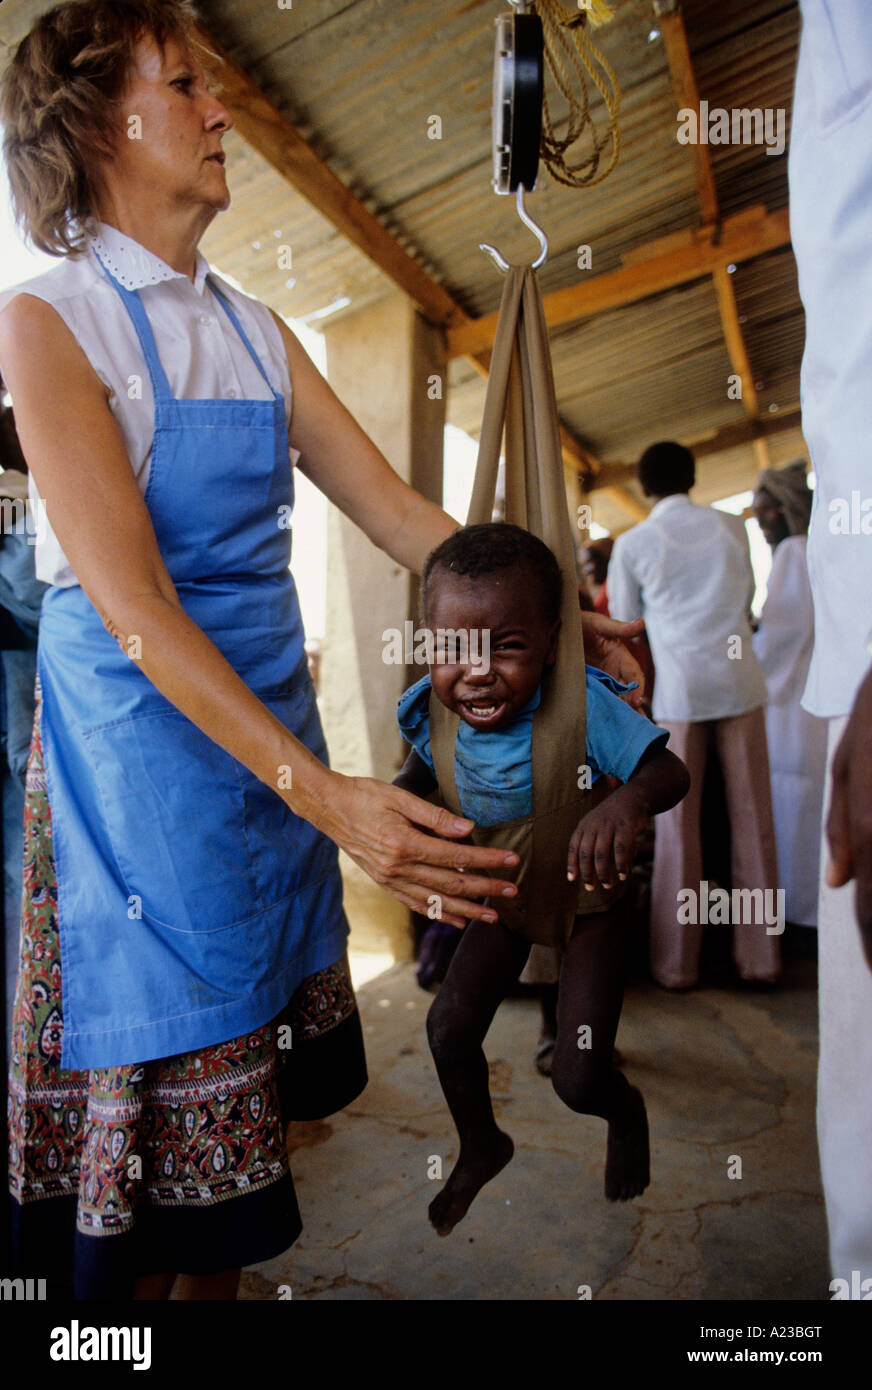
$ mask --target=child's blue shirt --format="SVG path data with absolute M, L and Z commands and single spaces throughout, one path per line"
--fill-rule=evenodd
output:
M 532 814 L 532 727 L 534 711 L 540 703 L 541 686 L 513 722 L 504 728 L 490 732 L 476 731 L 460 720 L 455 755 L 455 777 L 463 814 L 483 828 Z M 619 694 L 635 687 L 620 683 L 596 667 L 587 666 L 586 764 L 591 768 L 591 786 L 605 773 L 627 782 L 646 750 L 655 744 L 665 748 L 669 732 L 638 713 L 619 698 Z M 434 771 L 429 735 L 430 678 L 429 674 L 405 691 L 398 703 L 397 717 L 400 731 L 428 767 Z

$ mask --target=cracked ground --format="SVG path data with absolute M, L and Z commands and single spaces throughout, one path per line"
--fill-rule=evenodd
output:
M 427 1206 L 457 1155 L 457 1142 L 428 1051 L 424 1023 L 431 997 L 418 988 L 412 964 L 397 965 L 358 990 L 371 1078 L 365 1093 L 345 1111 L 326 1120 L 292 1125 L 287 1142 L 305 1229 L 292 1250 L 243 1274 L 242 1299 L 482 1300 L 690 1300 L 828 1299 L 829 1272 L 815 1133 L 816 1005 L 814 967 L 802 961 L 790 965 L 778 990 L 760 995 L 713 986 L 679 996 L 639 981 L 629 987 L 617 1041 L 628 1077 L 646 1096 L 651 1131 L 652 1183 L 642 1197 L 626 1204 L 608 1204 L 602 1196 L 606 1122 L 567 1111 L 532 1064 L 540 1017 L 535 999 L 509 999 L 500 1009 L 486 1041 L 495 1114 L 516 1143 L 515 1159 L 480 1194 L 467 1216 L 447 1238 L 439 1239 L 427 1223 Z

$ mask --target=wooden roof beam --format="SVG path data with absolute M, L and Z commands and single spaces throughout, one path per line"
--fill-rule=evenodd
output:
M 762 442 L 774 436 L 802 427 L 801 413 L 798 406 L 793 406 L 777 415 L 745 420 L 722 427 L 710 435 L 697 439 L 683 441 L 697 459 L 731 449 Z M 593 491 L 622 485 L 635 478 L 637 469 L 634 464 L 623 462 L 603 464 L 597 475 L 588 483 L 588 490 Z
M 576 479 L 579 496 L 584 496 L 594 488 L 599 488 L 600 492 L 624 511 L 634 522 L 644 520 L 648 515 L 648 509 L 620 482 L 607 482 L 600 485 L 596 481 L 603 472 L 605 466 L 600 459 L 578 440 L 562 423 L 560 429 L 565 469 L 575 460 L 577 467 Z
M 679 9 L 669 13 L 661 12 L 657 20 L 671 73 L 673 89 L 680 109 L 690 108 L 699 113 L 699 95 L 683 18 Z M 698 143 L 690 147 L 694 158 L 698 199 L 703 225 L 715 225 L 720 219 L 716 188 L 708 146 Z
M 724 334 L 733 371 L 740 378 L 743 406 L 753 421 L 759 419 L 761 412 L 753 372 L 740 323 L 736 298 L 731 276 L 725 267 L 719 267 L 714 273 L 713 277 Z M 765 437 L 758 434 L 752 438 L 752 447 L 758 470 L 762 471 L 772 465 Z
M 560 421 L 559 427 L 564 476 L 570 511 L 591 485 L 591 480 L 597 476 L 603 467 L 602 462 Z M 607 489 L 613 501 L 633 520 L 640 520 L 647 516 L 647 511 L 625 487 L 618 485 Z M 487 377 L 492 355 L 489 349 L 478 354 L 470 356 L 469 360 L 483 376 Z
M 788 209 L 769 212 L 760 206 L 724 219 L 719 240 L 713 236 L 591 278 L 579 284 L 545 294 L 543 300 L 546 323 L 552 328 L 633 303 L 661 292 L 712 274 L 717 267 L 744 261 L 790 243 Z M 492 346 L 498 316 L 495 312 L 447 331 L 449 356 L 470 355 Z
M 208 76 L 227 107 L 241 136 L 301 195 L 408 296 L 428 321 L 442 328 L 474 323 L 448 291 L 428 274 L 338 178 L 248 74 L 222 48 L 207 29 L 197 25 L 197 37 L 204 50 L 200 56 Z M 578 496 L 578 471 L 592 472 L 591 456 L 561 424 L 564 466 L 570 497 Z M 480 351 L 467 354 L 478 370 L 487 377 L 490 361 L 490 342 Z M 630 514 L 635 516 L 636 501 L 628 492 L 621 503 Z M 615 499 L 621 501 L 620 488 Z
M 755 419 L 761 415 L 752 369 L 740 323 L 737 304 L 731 275 L 725 266 L 720 266 L 714 271 L 713 278 L 725 340 L 733 372 L 740 377 L 742 392 L 742 402 L 748 414 Z
M 802 414 L 798 403 L 776 414 L 763 416 L 757 419 L 749 419 L 722 427 L 710 435 L 688 443 L 687 447 L 691 449 L 697 459 L 754 442 L 759 439 L 764 441 L 770 437 L 796 429 L 802 430 Z
M 596 488 L 597 492 L 619 505 L 625 513 L 629 515 L 637 522 L 646 520 L 650 513 L 648 508 L 629 492 L 627 488 L 621 485 L 613 485 L 606 483 Z
M 751 364 L 741 327 L 734 288 L 727 266 L 723 264 L 714 269 L 713 278 L 724 336 L 733 372 L 740 377 L 742 402 L 747 413 L 753 419 L 759 418 L 760 410 Z M 659 23 L 672 78 L 673 90 L 680 109 L 691 109 L 699 113 L 699 95 L 684 20 L 680 8 L 676 6 L 672 11 L 660 13 Z M 720 212 L 709 145 L 698 142 L 690 147 L 694 158 L 698 199 L 703 223 L 719 225 Z M 758 468 L 769 467 L 769 455 L 765 440 L 758 436 L 752 442 Z

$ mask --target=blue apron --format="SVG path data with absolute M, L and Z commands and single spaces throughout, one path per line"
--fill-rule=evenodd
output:
M 51 587 L 43 602 L 38 651 L 44 749 L 57 878 L 64 1021 L 61 1067 L 85 1069 L 148 1061 L 226 1041 L 263 1025 L 279 1012 L 305 977 L 343 957 L 348 933 L 336 847 L 170 703 L 112 637 L 81 587 Z M 165 565 L 184 609 L 272 713 L 326 765 L 327 753 L 307 664 L 295 585 L 289 571 L 293 481 L 283 400 L 270 386 L 272 400 L 176 400 L 172 395 L 139 294 L 125 290 L 104 267 L 136 329 L 152 382 L 155 404 L 153 452 L 145 499 Z M 264 379 L 270 382 L 230 304 L 212 281 L 212 287 Z

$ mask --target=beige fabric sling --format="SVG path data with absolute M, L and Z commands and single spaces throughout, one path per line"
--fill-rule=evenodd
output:
M 589 790 L 579 789 L 579 769 L 586 764 L 586 704 L 585 665 L 573 541 L 568 517 L 551 361 L 541 297 L 535 272 L 530 267 L 511 267 L 506 275 L 487 390 L 474 488 L 466 524 L 486 523 L 492 519 L 503 426 L 506 435 L 506 520 L 525 528 L 543 540 L 555 554 L 563 575 L 561 622 L 556 663 L 543 679 L 541 704 L 534 716 L 532 738 L 532 815 L 488 828 L 476 828 L 471 838 L 474 844 L 517 850 L 521 868 L 498 874 L 518 884 L 518 898 L 493 903 L 504 923 L 534 943 L 563 947 L 570 937 L 576 913 L 604 910 L 624 888 L 590 892 L 566 879 L 568 844 L 579 819 L 609 793 L 605 777 Z M 461 813 L 454 772 L 454 757 L 459 719 L 431 693 L 429 704 L 430 743 L 441 802 L 455 813 Z

